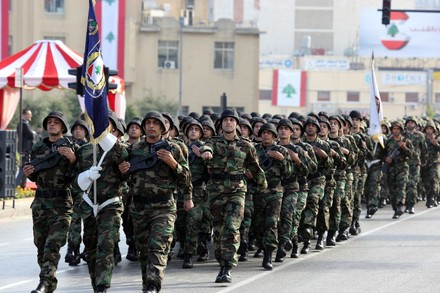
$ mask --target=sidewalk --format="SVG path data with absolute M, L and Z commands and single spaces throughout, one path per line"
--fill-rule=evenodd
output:
M 32 197 L 29 197 L 25 198 L 15 199 L 15 207 L 14 204 L 14 200 L 12 199 L 5 199 L 4 202 L 2 198 L 0 201 L 0 221 L 4 219 L 13 219 L 18 217 L 29 216 L 30 216 L 32 211 L 31 212 L 30 206 L 34 198 Z

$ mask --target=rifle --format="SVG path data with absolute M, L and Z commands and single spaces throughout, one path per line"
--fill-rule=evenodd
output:
M 159 159 L 158 160 L 157 152 L 161 149 L 165 149 L 169 151 L 171 151 L 171 146 L 168 142 L 167 140 L 161 140 L 150 146 L 151 150 L 149 154 L 145 155 L 135 156 L 129 161 L 130 165 L 130 167 L 128 171 L 128 174 L 130 174 L 140 170 L 147 170 L 153 168 L 157 163 Z
M 393 160 L 398 156 L 400 155 L 400 151 L 398 146 L 394 148 L 393 149 L 388 156 Z M 389 164 L 385 161 L 382 167 L 382 170 L 383 174 L 387 174 L 389 169 Z
M 263 155 L 259 157 L 260 161 L 259 164 L 261 168 L 265 171 L 267 171 L 273 164 L 273 159 L 272 157 L 268 155 L 268 151 L 273 150 L 275 145 L 271 145 L 270 147 L 269 145 L 263 154 Z
M 60 147 L 69 147 L 73 149 L 73 143 L 67 138 L 62 138 L 58 139 L 52 146 L 52 151 L 46 155 L 36 158 L 33 160 L 29 162 L 25 163 L 25 165 L 32 165 L 34 168 L 34 173 L 36 173 L 42 170 L 44 170 L 52 168 L 58 164 L 61 158 L 61 156 L 58 151 L 59 146 Z
M 194 141 L 196 142 L 191 143 L 188 148 L 189 148 L 189 152 L 188 161 L 190 165 L 192 164 L 197 157 L 197 156 L 192 150 L 192 146 L 194 145 L 200 148 L 203 144 L 199 141 Z

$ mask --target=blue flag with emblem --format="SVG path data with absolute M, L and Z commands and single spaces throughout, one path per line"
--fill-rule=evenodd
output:
M 98 29 L 98 25 L 94 9 L 94 4 L 92 0 L 89 0 L 89 8 L 84 59 L 82 70 L 82 82 L 84 86 L 84 100 L 86 113 L 86 119 L 91 128 L 91 134 L 90 141 L 95 144 L 99 143 L 110 131 L 109 117 L 108 113 L 106 81 L 104 70 L 104 63 L 101 50 Z

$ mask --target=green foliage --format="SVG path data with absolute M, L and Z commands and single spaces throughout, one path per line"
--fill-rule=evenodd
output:
M 428 104 L 426 110 L 426 116 L 430 118 L 431 119 L 433 119 L 435 115 L 436 112 L 434 107 L 432 106 L 434 105 Z
M 164 96 L 155 96 L 150 90 L 147 97 L 140 101 L 136 101 L 129 103 L 129 100 L 127 100 L 126 120 L 127 122 L 133 118 L 137 116 L 144 117 L 147 112 L 154 110 L 161 112 L 168 112 L 172 114 L 176 114 L 179 106 L 177 102 L 170 101 Z

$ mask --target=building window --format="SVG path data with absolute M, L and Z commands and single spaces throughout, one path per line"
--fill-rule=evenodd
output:
M 418 103 L 419 99 L 418 98 L 418 93 L 414 92 L 410 92 L 405 94 L 405 102 L 410 103 Z
M 317 94 L 317 101 L 322 102 L 329 102 L 330 100 L 330 91 L 318 91 Z
M 272 100 L 272 90 L 260 90 L 259 93 L 259 99 L 262 100 Z
M 59 36 L 44 36 L 44 38 L 43 36 L 44 40 L 58 40 L 64 42 L 62 43 L 66 43 L 65 41 L 65 37 Z
M 178 68 L 178 49 L 179 44 L 178 41 L 159 41 L 158 48 L 158 67 L 161 68 L 165 68 L 169 69 Z
M 360 98 L 359 97 L 359 92 L 347 92 L 347 102 L 359 102 Z
M 63 14 L 64 12 L 64 0 L 45 0 L 45 12 L 48 13 L 52 13 Z
M 440 104 L 440 93 L 435 93 L 435 102 L 436 104 Z
M 380 98 L 382 102 L 392 102 L 389 97 L 389 92 L 380 92 Z
M 214 62 L 214 68 L 219 69 L 233 69 L 234 63 L 234 43 L 224 42 L 216 42 L 215 44 L 215 48 L 214 55 L 215 53 Z

